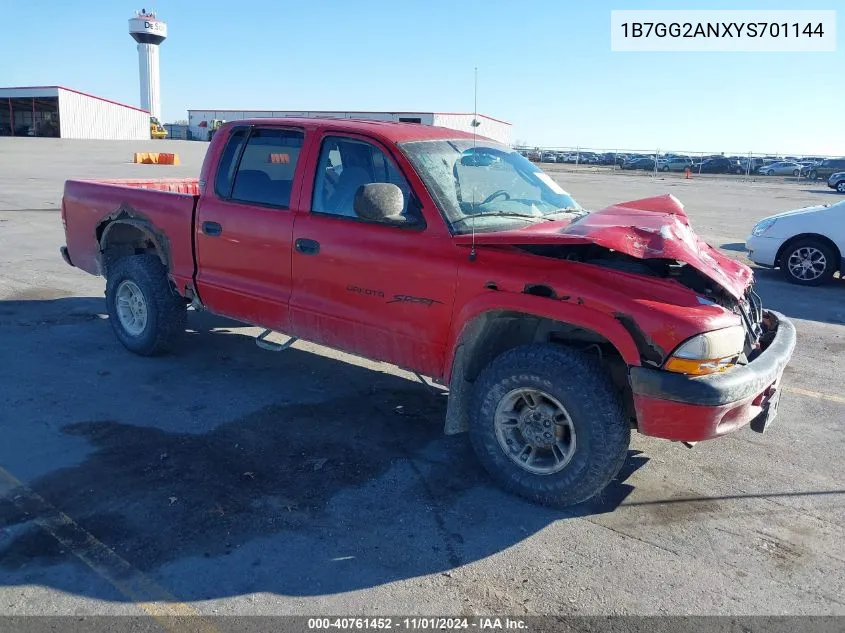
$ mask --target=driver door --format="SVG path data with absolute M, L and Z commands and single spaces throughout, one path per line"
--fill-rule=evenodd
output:
M 442 372 L 456 287 L 458 260 L 461 253 L 443 231 L 443 227 L 428 226 L 423 219 L 422 201 L 431 199 L 413 191 L 409 181 L 387 149 L 369 138 L 328 132 L 321 138 L 319 156 L 303 186 L 302 211 L 296 215 L 293 234 L 291 321 L 296 336 L 369 358 L 384 361 L 434 377 Z M 354 194 L 361 185 L 373 182 L 389 182 L 398 185 L 405 195 L 406 215 L 420 219 L 416 225 L 399 226 L 364 220 L 354 212 Z

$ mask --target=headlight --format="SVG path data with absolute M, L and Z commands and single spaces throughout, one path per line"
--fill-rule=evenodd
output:
M 776 222 L 776 218 L 768 218 L 761 221 L 754 226 L 752 230 L 752 236 L 760 236 L 771 228 Z
M 735 365 L 738 358 L 744 349 L 745 333 L 743 326 L 738 325 L 694 336 L 683 343 L 674 351 L 664 365 L 664 369 L 674 372 L 692 375 L 704 375 L 724 371 Z

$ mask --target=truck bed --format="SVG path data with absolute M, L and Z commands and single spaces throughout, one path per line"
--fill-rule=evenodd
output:
M 73 265 L 92 274 L 103 275 L 99 243 L 104 230 L 109 223 L 118 219 L 148 231 L 161 248 L 177 288 L 183 289 L 192 280 L 194 272 L 193 241 L 194 214 L 199 194 L 198 179 L 123 179 L 119 180 L 70 180 L 66 182 L 62 204 L 62 219 L 66 232 L 68 257 Z

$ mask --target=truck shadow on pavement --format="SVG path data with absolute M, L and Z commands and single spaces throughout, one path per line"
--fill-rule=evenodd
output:
M 77 594 L 114 600 L 114 592 L 93 581 L 74 550 L 37 525 L 23 500 L 33 491 L 135 567 L 166 585 L 181 600 L 215 598 L 261 591 L 304 596 L 350 591 L 452 569 L 507 549 L 556 521 L 614 511 L 634 488 L 625 481 L 649 459 L 632 450 L 621 473 L 599 498 L 565 511 L 537 506 L 499 491 L 476 461 L 466 436 L 442 436 L 446 398 L 416 382 L 293 348 L 280 355 L 258 350 L 246 337 L 225 332 L 233 323 L 202 314 L 191 314 L 190 326 L 194 331 L 174 356 L 146 360 L 127 353 L 112 337 L 101 298 L 68 298 L 49 301 L 0 302 L 0 346 L 19 336 L 19 353 L 39 354 L 39 363 L 0 377 L 21 383 L 38 380 L 93 404 L 49 411 L 50 436 L 27 435 L 35 406 L 17 400 L 2 426 L 15 425 L 19 444 L 5 450 L 38 454 L 36 444 L 76 445 L 81 441 L 88 448 L 75 464 L 43 467 L 43 473 L 0 500 L 0 566 L 1 584 L 41 584 Z M 58 326 L 68 345 L 91 350 L 81 357 L 44 342 Z M 256 407 L 250 393 L 278 394 Z M 114 411 L 107 417 L 86 417 L 98 410 Z M 8 466 L 9 456 L 1 451 L 0 465 Z
M 811 189 L 807 188 L 799 190 L 804 193 L 821 194 L 833 196 L 837 197 L 842 198 L 842 194 L 834 189 L 832 188 L 828 188 L 825 183 L 824 188 L 819 187 Z M 835 201 L 830 202 L 835 204 Z

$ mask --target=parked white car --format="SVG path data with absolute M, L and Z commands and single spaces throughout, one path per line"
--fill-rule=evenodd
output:
M 840 271 L 841 277 L 845 268 L 845 200 L 836 204 L 808 207 L 782 213 L 765 218 L 754 226 L 745 244 L 750 260 L 762 266 L 779 267 L 786 279 L 800 285 L 814 286 L 830 281 L 836 271 Z

